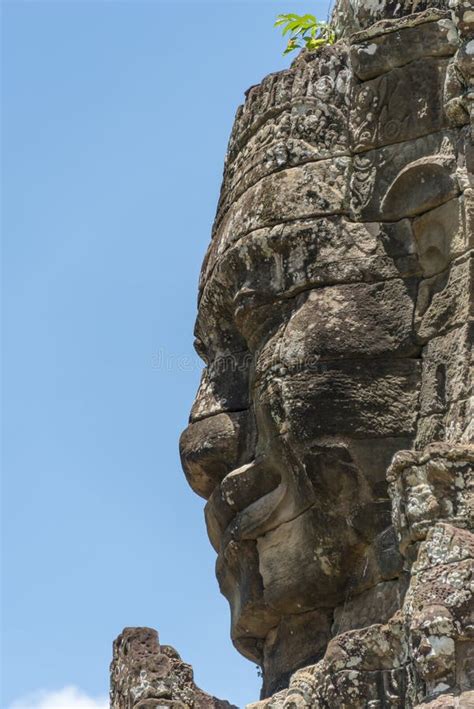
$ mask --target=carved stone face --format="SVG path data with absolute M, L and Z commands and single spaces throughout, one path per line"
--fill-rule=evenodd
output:
M 218 554 L 217 575 L 232 612 L 232 639 L 242 653 L 263 665 L 267 692 L 279 688 L 292 670 L 319 658 L 334 632 L 333 613 L 347 601 L 398 575 L 401 561 L 391 522 L 385 472 L 396 450 L 411 448 L 417 419 L 421 368 L 416 302 L 420 270 L 410 218 L 456 196 L 449 170 L 453 163 L 449 139 L 441 133 L 424 137 L 424 118 L 410 123 L 396 97 L 404 93 L 403 76 L 393 71 L 385 85 L 376 78 L 366 82 L 362 91 L 352 87 L 345 48 L 325 48 L 316 61 L 302 55 L 289 71 L 272 75 L 250 90 L 245 106 L 239 109 L 230 142 L 223 187 L 212 240 L 202 271 L 195 345 L 207 364 L 188 425 L 181 439 L 182 461 L 190 486 L 207 500 L 205 511 L 209 537 Z M 418 67 L 426 74 L 419 91 L 437 91 L 442 78 L 437 66 Z M 394 110 L 389 133 L 380 129 L 381 115 Z M 441 119 L 436 112 L 426 118 L 438 129 Z M 345 627 L 357 627 L 358 618 L 344 619 Z M 427 156 L 441 152 L 442 158 L 432 164 Z M 375 606 L 370 622 L 380 621 Z M 397 143 L 411 140 L 402 150 Z
M 410 283 L 400 278 L 374 283 L 345 283 L 345 260 L 332 264 L 343 282 L 315 287 L 307 271 L 317 272 L 323 250 L 359 255 L 361 268 L 370 268 L 377 256 L 364 256 L 383 249 L 380 228 L 352 225 L 340 218 L 321 218 L 298 224 L 257 231 L 219 257 L 202 296 L 197 328 L 199 348 L 210 362 L 194 408 L 196 419 L 182 437 L 183 463 L 193 489 L 207 498 L 206 519 L 209 535 L 218 555 L 217 570 L 221 588 L 231 603 L 233 639 L 246 654 L 260 660 L 258 640 L 266 638 L 282 618 L 320 611 L 317 628 L 321 637 L 313 651 L 313 658 L 330 636 L 330 615 L 335 606 L 343 603 L 349 588 L 358 593 L 395 574 L 399 560 L 390 525 L 390 509 L 384 475 L 394 451 L 407 447 L 414 425 L 418 362 L 409 356 L 416 353 L 411 331 L 413 308 Z M 298 271 L 302 274 L 296 290 L 284 290 L 284 281 Z M 219 313 L 232 313 L 227 321 Z

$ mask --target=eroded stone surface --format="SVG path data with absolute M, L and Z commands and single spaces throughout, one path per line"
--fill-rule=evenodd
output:
M 191 666 L 182 661 L 175 649 L 169 646 L 160 645 L 157 632 L 149 628 L 125 628 L 114 642 L 112 663 L 110 668 L 111 674 L 110 709 L 163 709 L 167 708 L 180 709 L 238 709 L 226 701 L 220 700 L 205 693 L 195 685 Z
M 390 33 L 386 32 L 378 35 L 372 31 L 370 36 L 363 32 L 352 36 L 350 52 L 351 63 L 356 76 L 363 81 L 385 73 L 397 67 L 402 67 L 423 57 L 452 56 L 458 47 L 458 39 L 454 24 L 448 13 L 439 18 L 431 11 L 419 14 L 417 24 L 409 24 L 405 27 L 398 22 L 396 30 Z
M 206 366 L 180 449 L 183 465 L 190 487 L 205 499 L 206 530 L 217 555 L 217 578 L 231 609 L 231 639 L 240 652 L 263 668 L 262 701 L 248 706 L 269 709 L 363 709 L 473 706 L 474 622 L 472 615 L 474 412 L 472 377 L 473 227 L 474 223 L 472 115 L 474 16 L 469 0 L 396 1 L 338 0 L 333 17 L 340 41 L 315 53 L 302 52 L 289 69 L 270 75 L 247 92 L 245 104 L 238 109 L 226 158 L 223 183 L 211 241 L 201 272 L 195 345 Z
M 237 115 L 229 145 L 213 237 L 202 269 L 196 338 L 207 367 L 181 447 L 183 465 L 191 486 L 206 498 L 206 526 L 216 553 L 219 584 L 231 607 L 233 642 L 244 654 L 264 667 L 264 695 L 284 687 L 293 671 L 321 657 L 325 687 L 317 689 L 310 706 L 378 706 L 381 689 L 413 704 L 425 696 L 414 678 L 402 609 L 419 543 L 437 521 L 470 528 L 470 452 L 453 462 L 445 450 L 470 441 L 472 316 L 472 150 L 464 113 L 467 105 L 462 82 L 470 80 L 466 56 L 470 26 L 458 4 L 450 10 L 446 4 L 360 2 L 336 4 L 336 24 L 346 40 L 315 54 L 302 53 L 288 70 L 270 76 L 250 90 Z M 361 671 L 342 664 L 337 680 L 329 681 L 342 638 L 368 653 L 383 633 L 393 640 L 383 668 L 369 662 Z M 408 449 L 415 457 L 397 478 L 390 460 Z M 283 702 L 277 693 L 269 707 Z M 366 627 L 387 628 L 367 634 Z

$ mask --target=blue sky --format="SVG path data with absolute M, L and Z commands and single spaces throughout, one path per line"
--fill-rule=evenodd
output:
M 214 553 L 205 535 L 201 500 L 188 489 L 180 468 L 177 445 L 197 386 L 201 366 L 192 349 L 198 271 L 208 240 L 219 188 L 226 145 L 233 117 L 245 89 L 291 61 L 281 56 L 283 41 L 272 25 L 277 12 L 314 12 L 325 18 L 326 2 L 155 2 L 99 0 L 2 1 L 2 41 L 3 363 L 3 709 L 94 709 L 105 706 L 112 640 L 126 624 L 156 626 L 164 643 L 175 645 L 185 660 L 194 664 L 196 680 L 204 689 L 241 705 L 259 697 L 257 669 L 234 650 L 229 638 L 229 613 L 214 576 Z

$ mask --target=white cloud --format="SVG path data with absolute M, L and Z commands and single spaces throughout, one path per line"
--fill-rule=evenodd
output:
M 104 697 L 91 697 L 75 686 L 68 686 L 56 691 L 49 691 L 41 690 L 28 695 L 14 701 L 10 705 L 9 709 L 108 709 L 109 705 L 108 699 Z

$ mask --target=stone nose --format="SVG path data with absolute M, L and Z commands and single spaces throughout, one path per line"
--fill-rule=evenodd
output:
M 251 412 L 246 411 L 219 413 L 191 423 L 182 434 L 180 440 L 180 453 L 182 466 L 189 484 L 194 491 L 201 496 L 208 499 L 217 485 L 233 470 L 249 462 L 253 457 L 253 427 L 251 421 Z

